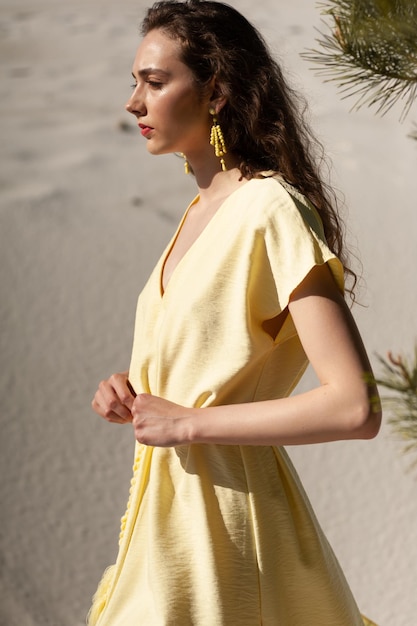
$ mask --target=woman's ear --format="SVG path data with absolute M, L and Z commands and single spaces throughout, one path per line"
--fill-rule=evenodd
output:
M 210 103 L 210 107 L 214 109 L 217 116 L 219 113 L 225 105 L 227 101 L 227 100 L 226 96 L 220 95 L 222 96 L 215 97 L 211 99 Z
M 213 77 L 210 83 L 210 91 L 211 95 L 209 103 L 210 108 L 214 109 L 216 116 L 220 112 L 225 105 L 227 101 L 227 97 L 223 93 L 223 91 L 216 79 L 216 77 Z

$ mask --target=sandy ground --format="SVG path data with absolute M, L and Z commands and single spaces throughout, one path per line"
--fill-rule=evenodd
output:
M 93 414 L 89 404 L 98 380 L 128 365 L 137 295 L 195 189 L 191 178 L 184 176 L 182 164 L 176 157 L 150 157 L 138 132 L 122 106 L 129 95 L 131 62 L 138 38 L 137 27 L 147 3 L 142 0 L 117 3 L 104 0 L 0 0 L 0 123 L 1 127 L 0 208 L 1 439 L 0 626 L 80 626 L 102 571 L 116 556 L 119 518 L 124 511 L 131 469 L 133 442 L 130 427 L 109 426 Z M 412 349 L 416 335 L 417 210 L 416 143 L 407 138 L 413 115 L 401 126 L 395 114 L 381 120 L 368 111 L 349 113 L 349 103 L 340 100 L 333 85 L 324 85 L 298 53 L 313 45 L 321 17 L 310 0 L 284 2 L 231 1 L 261 28 L 297 85 L 303 87 L 311 105 L 313 122 L 333 161 L 335 182 L 346 194 L 351 242 L 359 249 L 364 269 L 363 306 L 354 310 L 370 354 Z M 417 525 L 416 473 L 407 472 L 407 460 L 387 426 L 376 441 L 293 448 L 291 452 L 321 521 L 341 561 L 361 608 L 382 626 L 409 626 L 416 623 Z M 313 383 L 308 374 L 303 386 Z

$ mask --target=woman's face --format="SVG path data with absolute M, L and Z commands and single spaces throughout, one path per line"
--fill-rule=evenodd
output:
M 135 81 L 134 90 L 126 105 L 126 109 L 136 117 L 142 134 L 147 140 L 147 150 L 153 154 L 163 154 L 173 152 L 183 152 L 188 156 L 205 149 L 209 144 L 209 135 L 211 123 L 209 94 L 203 95 L 198 91 L 192 72 L 180 59 L 180 50 L 178 42 L 170 38 L 160 30 L 156 29 L 149 32 L 142 41 L 137 51 L 132 71 Z

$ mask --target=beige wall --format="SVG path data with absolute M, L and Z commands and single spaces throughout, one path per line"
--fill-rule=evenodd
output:
M 109 426 L 94 415 L 89 406 L 98 379 L 128 365 L 136 297 L 194 190 L 192 180 L 184 176 L 182 165 L 175 157 L 148 157 L 138 132 L 122 132 L 120 122 L 129 120 L 122 107 L 129 93 L 131 63 L 144 2 L 21 0 L 0 3 L 0 98 L 2 149 L 0 174 L 1 386 L 1 524 L 0 625 L 11 626 L 77 626 L 82 623 L 100 574 L 116 554 L 119 519 L 124 511 L 131 468 L 133 442 L 130 427 Z M 320 18 L 309 0 L 256 3 L 236 0 L 231 3 L 256 22 L 282 58 L 297 85 L 303 85 L 310 100 L 314 123 L 333 160 L 337 184 L 347 195 L 351 238 L 361 253 L 366 284 L 356 316 L 373 361 L 375 352 L 410 350 L 417 334 L 415 273 L 417 265 L 416 144 L 406 137 L 413 115 L 401 126 L 394 113 L 381 120 L 370 112 L 348 113 L 350 103 L 341 101 L 332 85 L 324 85 L 297 53 L 313 44 Z M 298 448 L 290 450 L 321 521 L 341 561 L 362 610 L 384 626 L 409 626 L 416 621 L 417 503 L 416 474 L 407 473 L 407 458 L 386 426 L 377 440 Z

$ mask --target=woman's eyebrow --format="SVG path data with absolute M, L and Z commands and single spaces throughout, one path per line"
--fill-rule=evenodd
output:
M 138 76 L 142 77 L 140 78 L 145 78 L 152 74 L 156 74 L 159 76 L 163 77 L 167 77 L 170 75 L 169 72 L 164 71 L 164 70 L 153 67 L 147 67 L 149 68 L 145 68 L 138 71 Z M 137 77 L 133 71 L 132 72 L 132 76 L 136 79 Z

